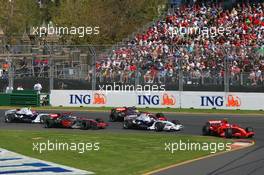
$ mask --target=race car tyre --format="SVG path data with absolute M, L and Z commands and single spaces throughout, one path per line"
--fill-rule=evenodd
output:
M 252 127 L 248 127 L 244 130 L 246 130 L 246 132 L 254 132 L 253 128 Z
M 91 126 L 90 122 L 84 121 L 83 123 L 82 121 L 81 128 L 81 129 L 86 130 L 90 129 L 91 128 L 93 127 Z
M 232 128 L 227 128 L 225 131 L 225 137 L 228 138 L 232 138 L 232 131 L 233 133 Z
M 48 117 L 49 116 L 44 115 L 46 116 L 41 116 L 40 119 L 40 123 L 44 123 L 44 121 L 46 121 Z
M 171 122 L 175 124 L 176 125 L 177 125 L 181 124 L 179 120 L 172 120 Z
M 118 121 L 118 117 L 119 119 L 118 114 L 119 113 L 112 113 L 110 116 L 110 121 L 114 122 Z
M 163 123 L 159 122 L 158 121 L 155 125 L 155 131 L 159 132 L 162 131 L 163 131 L 164 125 Z
M 114 122 L 115 121 L 114 118 L 113 114 L 110 114 L 109 119 L 110 122 Z
M 53 124 L 53 121 L 51 120 L 46 120 L 42 123 L 44 123 L 44 128 L 52 128 Z
M 5 122 L 7 123 L 11 123 L 15 118 L 14 114 L 7 114 L 5 117 Z
M 123 128 L 126 129 L 131 129 L 132 127 L 132 120 L 125 120 L 124 123 Z
M 202 131 L 204 136 L 210 136 L 211 135 L 210 126 L 206 125 L 204 126 L 203 127 Z

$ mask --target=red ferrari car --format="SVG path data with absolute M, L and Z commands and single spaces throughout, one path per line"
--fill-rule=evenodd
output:
M 208 121 L 203 127 L 202 132 L 203 130 L 203 135 L 211 135 L 223 137 L 228 138 L 249 138 L 253 137 L 255 133 L 253 130 L 253 128 L 249 127 L 245 128 L 245 129 L 236 124 L 230 124 L 226 121 L 228 120 L 211 120 L 213 121 Z
M 100 119 L 89 119 L 82 117 L 77 117 L 70 114 L 64 113 L 61 114 L 49 114 L 49 116 L 44 119 L 44 127 L 47 128 L 64 128 L 83 129 L 85 130 L 90 129 L 104 129 L 109 125 Z

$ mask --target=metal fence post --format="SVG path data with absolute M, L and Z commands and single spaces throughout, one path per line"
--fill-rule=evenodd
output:
M 13 87 L 14 85 L 14 69 L 11 58 L 7 58 L 11 60 L 8 61 L 9 63 L 8 80 L 10 80 L 8 82 L 8 86 L 11 92 L 11 88 L 15 88 Z
M 96 90 L 96 52 L 94 48 L 95 47 L 93 47 L 89 45 L 88 46 L 88 47 L 90 54 L 92 57 L 92 73 L 93 71 L 92 76 L 92 90 Z
M 135 90 L 137 88 L 140 83 L 140 80 L 141 76 L 140 78 L 141 75 L 139 71 L 139 69 L 140 65 L 139 65 L 138 61 L 136 63 L 136 68 L 137 66 L 135 74 Z M 139 60 L 139 56 L 137 51 L 136 53 L 136 60 L 137 60 Z
M 14 70 L 13 61 L 11 57 L 10 56 L 10 51 L 11 53 L 10 46 L 8 45 L 6 45 L 6 47 L 8 54 L 8 60 L 7 58 L 9 66 L 8 77 L 8 86 L 9 92 L 12 92 L 12 88 L 15 88 L 13 87 L 14 85 Z
M 183 91 L 183 78 L 182 65 L 182 58 L 180 58 L 179 61 L 179 91 Z
M 229 67 L 229 63 L 228 65 L 229 61 L 228 59 L 230 58 L 227 56 L 225 56 L 224 59 L 224 90 L 225 92 L 229 92 L 229 77 L 230 79 L 229 75 L 229 71 L 228 69 Z M 228 51 L 226 53 L 228 56 Z
M 50 69 L 49 84 L 49 91 L 53 90 L 54 88 L 54 64 L 52 56 L 50 54 L 50 60 L 49 58 L 50 64 Z
M 182 57 L 180 57 L 179 60 L 179 78 L 178 76 L 179 80 L 178 79 L 179 83 L 179 107 L 181 110 L 182 106 L 182 99 L 183 85 L 183 76 L 182 61 Z
M 92 90 L 96 90 L 96 59 L 94 55 L 91 57 L 93 57 L 92 72 L 93 72 L 92 77 Z
M 52 89 L 53 91 L 54 87 L 54 64 L 53 55 L 52 57 L 53 50 L 51 50 L 51 48 L 47 46 L 49 50 L 49 58 L 50 70 L 49 74 L 50 72 L 49 79 L 49 91 L 51 92 Z

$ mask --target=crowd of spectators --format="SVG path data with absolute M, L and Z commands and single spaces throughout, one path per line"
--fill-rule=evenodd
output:
M 135 35 L 135 37 L 123 45 L 114 49 L 106 58 L 100 59 L 96 62 L 96 76 L 99 83 L 111 83 L 115 82 L 126 83 L 133 83 L 138 80 L 139 84 L 145 83 L 152 84 L 152 83 L 173 84 L 178 83 L 179 78 L 183 78 L 183 83 L 187 85 L 222 85 L 224 81 L 224 76 L 228 76 L 230 85 L 264 86 L 264 3 L 260 4 L 238 4 L 234 7 L 230 9 L 224 9 L 220 3 L 212 3 L 204 5 L 197 4 L 191 5 L 184 5 L 173 10 L 169 10 L 165 17 L 156 22 L 145 31 Z M 49 61 L 45 58 L 27 59 L 22 57 L 14 61 L 15 78 L 32 77 L 42 78 L 49 76 Z M 9 65 L 7 60 L 0 60 L 0 79 L 8 80 L 8 75 Z M 58 69 L 63 73 L 70 74 L 69 66 L 65 65 L 59 64 L 62 68 Z M 87 80 L 92 82 L 93 70 L 89 69 Z M 81 77 L 73 76 L 77 79 Z
M 13 59 L 12 62 L 14 70 L 14 74 L 15 78 L 32 77 L 48 77 L 48 71 L 49 67 L 48 60 L 46 59 L 28 59 L 25 57 L 21 57 L 23 58 Z M 2 60 L 0 62 L 1 65 L 0 70 L 0 78 L 4 79 L 7 75 L 10 67 L 8 61 Z
M 8 70 L 9 68 L 9 64 L 7 62 L 3 62 L 1 65 L 0 70 L 0 79 L 7 79 Z
M 100 82 L 113 82 L 130 83 L 138 79 L 143 83 L 167 83 L 176 82 L 181 75 L 185 84 L 219 84 L 223 83 L 224 75 L 230 76 L 230 84 L 236 84 L 252 86 L 264 84 L 264 3 L 261 4 L 239 4 L 231 9 L 223 9 L 221 4 L 191 5 L 193 6 L 184 5 L 172 11 L 169 11 L 166 17 L 158 21 L 152 26 L 147 29 L 144 33 L 138 34 L 130 41 L 123 46 L 115 49 L 110 56 L 103 60 L 97 61 L 96 65 L 97 77 Z

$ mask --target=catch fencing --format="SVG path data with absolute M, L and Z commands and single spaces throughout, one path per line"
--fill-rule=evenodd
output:
M 42 85 L 44 92 L 49 92 L 54 89 L 67 90 L 99 90 L 101 86 L 110 85 L 117 85 L 150 86 L 154 85 L 163 86 L 165 90 L 176 91 L 205 91 L 228 92 L 264 92 L 264 53 L 263 48 L 249 47 L 232 47 L 216 46 L 212 48 L 189 46 L 163 46 L 160 48 L 154 48 L 145 46 L 119 45 L 113 47 L 105 45 L 101 46 L 90 45 L 84 46 L 50 45 L 13 45 L 13 46 L 0 46 L 0 87 L 4 92 L 8 86 L 14 89 L 21 86 L 25 89 L 32 90 L 34 85 L 38 82 Z

